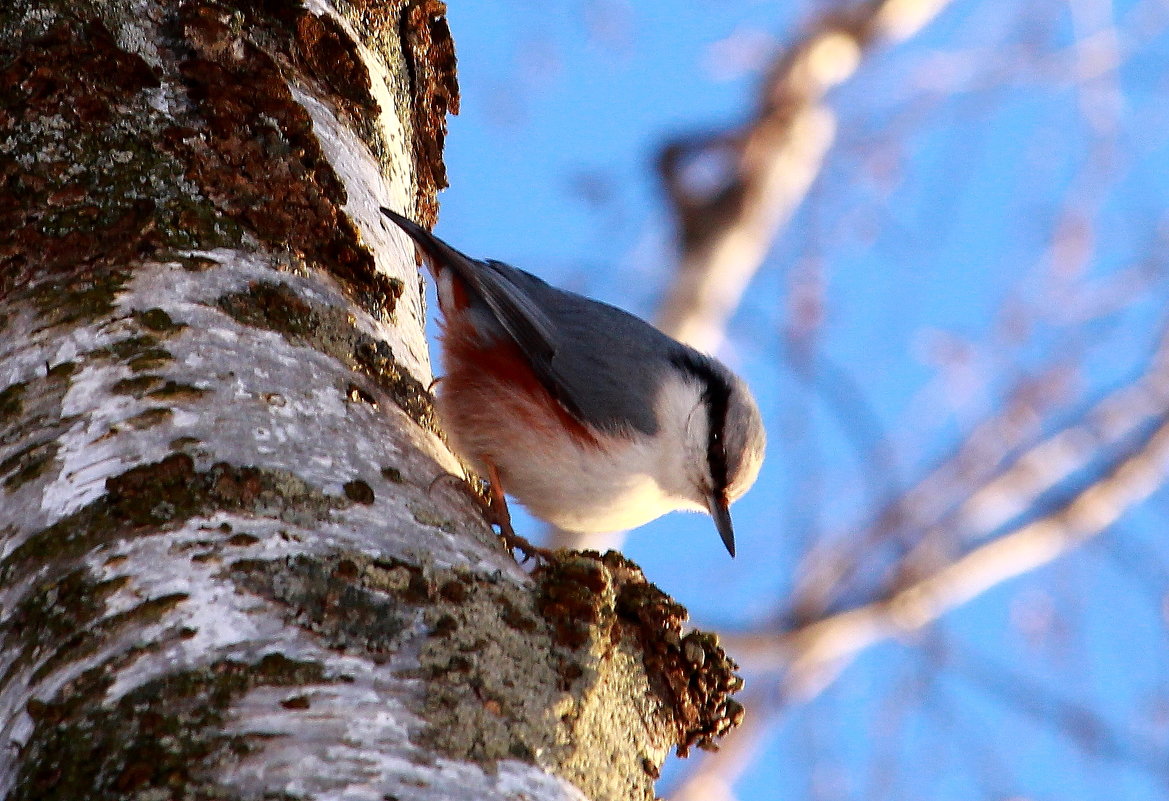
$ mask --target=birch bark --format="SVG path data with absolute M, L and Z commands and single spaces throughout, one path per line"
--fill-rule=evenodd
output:
M 421 286 L 411 245 L 380 222 L 380 204 L 434 221 L 446 112 L 458 110 L 453 48 L 440 2 L 214 2 L 16 0 L 0 12 L 0 735 L 0 798 L 41 798 L 652 799 L 652 779 L 671 745 L 704 745 L 738 720 L 733 667 L 710 636 L 680 634 L 685 613 L 621 558 L 568 554 L 528 575 L 499 547 L 432 414 Z

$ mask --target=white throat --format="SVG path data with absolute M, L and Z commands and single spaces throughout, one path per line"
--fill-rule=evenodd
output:
M 705 494 L 702 489 L 709 481 L 707 457 L 708 445 L 709 417 L 702 399 L 703 388 L 694 380 L 685 380 L 680 374 L 670 376 L 663 385 L 656 399 L 655 410 L 661 429 L 652 439 L 654 452 L 650 473 L 663 492 L 675 500 L 675 508 L 688 508 L 699 511 L 706 511 Z

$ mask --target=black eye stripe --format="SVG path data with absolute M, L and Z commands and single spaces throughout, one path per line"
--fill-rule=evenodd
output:
M 721 497 L 725 495 L 728 483 L 728 460 L 725 441 L 725 433 L 731 387 L 724 375 L 713 367 L 709 360 L 694 352 L 684 351 L 675 355 L 673 360 L 675 365 L 696 377 L 703 386 L 702 397 L 708 413 L 708 432 L 707 461 L 713 484 L 712 490 Z

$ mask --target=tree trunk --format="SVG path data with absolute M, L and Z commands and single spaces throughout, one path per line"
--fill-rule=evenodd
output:
M 680 633 L 685 613 L 617 555 L 566 554 L 526 575 L 497 543 L 432 414 L 422 298 L 412 245 L 381 224 L 381 204 L 434 222 L 446 112 L 458 110 L 453 48 L 438 0 L 209 2 L 10 0 L 0 12 L 0 465 L 0 798 L 45 800 L 99 798 L 652 799 L 652 781 L 670 746 L 706 745 L 740 718 L 733 667 L 711 636 Z

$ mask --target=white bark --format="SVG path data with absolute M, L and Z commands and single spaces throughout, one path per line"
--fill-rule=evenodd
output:
M 410 142 L 431 134 L 406 101 L 442 81 L 441 17 L 423 7 L 406 25 L 319 0 L 281 20 L 219 4 L 111 3 L 86 22 L 28 3 L 0 14 L 0 58 L 19 78 L 5 85 L 27 106 L 0 118 L 0 144 L 16 156 L 15 180 L 34 189 L 0 209 L 11 228 L 0 266 L 0 732 L 0 798 L 169 797 L 371 799 L 620 799 L 652 797 L 652 778 L 671 744 L 703 743 L 735 719 L 730 668 L 714 646 L 678 638 L 681 611 L 622 562 L 567 556 L 534 577 L 525 574 L 497 542 L 430 414 L 423 306 L 412 246 L 381 223 L 378 205 L 409 209 L 426 191 L 413 169 L 426 159 Z M 63 159 L 95 180 L 75 186 L 43 165 Z M 673 705 L 683 702 L 718 714 L 686 722 Z M 696 646 L 708 669 L 685 667 Z

